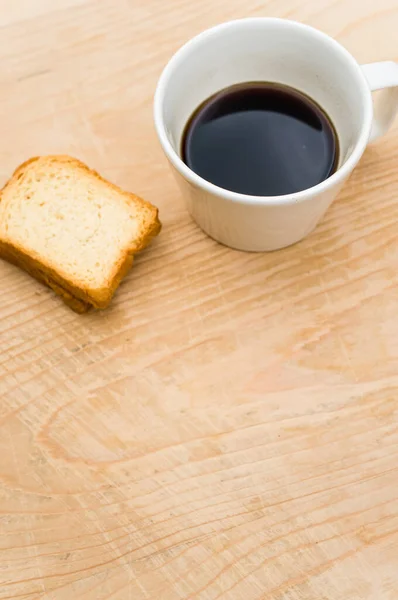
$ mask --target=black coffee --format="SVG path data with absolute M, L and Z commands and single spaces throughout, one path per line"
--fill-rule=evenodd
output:
M 222 188 L 245 194 L 261 196 L 272 196 L 288 194 L 307 189 L 325 180 L 336 170 L 338 162 L 338 142 L 335 130 L 329 118 L 317 103 L 302 93 L 288 86 L 271 83 L 254 82 L 235 85 L 219 92 L 200 105 L 187 123 L 182 140 L 182 158 L 191 169 L 203 178 Z

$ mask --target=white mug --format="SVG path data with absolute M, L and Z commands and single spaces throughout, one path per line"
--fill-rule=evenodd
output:
M 154 103 L 155 125 L 160 142 L 177 178 L 192 217 L 209 236 L 226 245 L 240 250 L 255 251 L 275 250 L 298 242 L 313 230 L 359 161 L 369 141 L 383 134 L 391 124 L 398 107 L 398 63 L 384 62 L 359 66 L 351 54 L 336 41 L 325 34 L 309 26 L 286 20 L 271 18 L 250 18 L 225 23 L 203 32 L 180 48 L 164 69 L 157 86 Z M 337 170 L 327 179 L 312 188 L 288 195 L 268 197 L 245 195 L 223 189 L 203 179 L 189 168 L 180 157 L 181 140 L 185 125 L 196 108 L 205 100 L 222 89 L 234 84 L 252 81 L 275 82 L 292 86 L 314 99 L 326 112 L 335 126 L 339 142 L 340 157 Z M 379 105 L 374 112 L 371 91 L 387 88 Z

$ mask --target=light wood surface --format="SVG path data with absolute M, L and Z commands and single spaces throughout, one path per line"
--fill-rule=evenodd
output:
M 0 0 L 0 178 L 3 183 L 18 163 L 35 154 L 60 152 L 75 155 L 117 183 L 159 205 L 165 229 L 157 241 L 140 258 L 108 311 L 83 317 L 71 313 L 52 293 L 12 266 L 0 261 L 0 599 L 39 600 L 396 600 L 398 596 L 398 126 L 367 151 L 358 169 L 315 233 L 295 247 L 270 254 L 257 255 L 234 252 L 211 241 L 190 221 L 157 142 L 152 122 L 152 97 L 159 73 L 173 52 L 192 35 L 223 20 L 254 15 L 289 17 L 316 26 L 340 40 L 360 62 L 397 58 L 398 0 L 202 0 Z

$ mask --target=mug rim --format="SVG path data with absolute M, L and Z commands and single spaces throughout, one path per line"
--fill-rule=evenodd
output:
M 367 145 L 371 131 L 373 115 L 373 105 L 371 92 L 365 76 L 358 63 L 348 50 L 332 37 L 313 27 L 293 20 L 271 17 L 250 17 L 224 22 L 203 31 L 190 39 L 177 50 L 165 66 L 158 81 L 154 98 L 154 121 L 157 134 L 162 147 L 166 155 L 178 172 L 189 182 L 211 194 L 219 196 L 229 201 L 257 205 L 279 205 L 299 203 L 328 190 L 350 174 L 360 159 Z M 193 49 L 200 44 L 208 37 L 213 36 L 224 30 L 259 23 L 270 25 L 275 24 L 296 28 L 315 36 L 320 41 L 328 43 L 335 51 L 340 53 L 358 75 L 358 82 L 361 88 L 360 92 L 365 101 L 363 121 L 359 135 L 354 147 L 348 159 L 329 177 L 316 185 L 294 193 L 276 196 L 258 196 L 245 194 L 225 189 L 210 182 L 203 178 L 186 165 L 173 147 L 167 134 L 163 117 L 163 107 L 167 84 L 172 73 L 184 59 L 187 51 Z

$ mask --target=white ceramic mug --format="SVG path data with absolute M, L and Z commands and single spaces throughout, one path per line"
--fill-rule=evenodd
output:
M 313 230 L 362 156 L 368 142 L 383 134 L 391 124 L 398 107 L 398 63 L 384 62 L 359 66 L 355 59 L 337 42 L 323 33 L 306 25 L 282 19 L 266 18 L 250 18 L 225 23 L 203 32 L 188 42 L 173 56 L 161 75 L 155 95 L 154 108 L 155 125 L 161 144 L 178 180 L 192 217 L 209 236 L 224 244 L 241 250 L 256 251 L 276 250 L 299 241 Z M 223 189 L 205 180 L 192 171 L 180 158 L 181 137 L 188 119 L 199 105 L 216 92 L 233 84 L 251 81 L 276 82 L 289 85 L 309 95 L 325 110 L 334 124 L 339 139 L 340 157 L 337 171 L 318 185 L 297 193 L 272 197 L 249 196 Z M 380 103 L 374 112 L 371 91 L 387 88 Z

